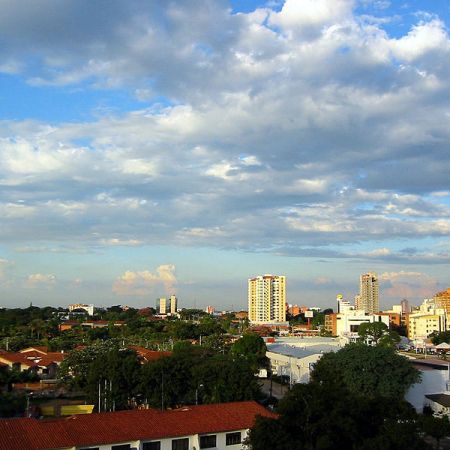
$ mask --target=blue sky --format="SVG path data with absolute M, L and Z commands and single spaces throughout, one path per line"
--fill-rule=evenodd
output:
M 182 306 L 246 307 L 246 278 L 263 273 L 286 274 L 289 303 L 329 307 L 339 292 L 351 300 L 357 292 L 359 274 L 372 269 L 380 275 L 382 307 L 406 297 L 415 303 L 450 285 L 450 189 L 448 171 L 450 164 L 450 39 L 448 33 L 450 6 L 447 1 L 325 0 L 249 1 L 202 0 L 172 1 L 39 0 L 24 8 L 16 1 L 2 0 L 0 23 L 0 281 L 3 305 L 64 305 L 76 301 L 137 306 L 153 305 L 155 297 L 176 293 Z

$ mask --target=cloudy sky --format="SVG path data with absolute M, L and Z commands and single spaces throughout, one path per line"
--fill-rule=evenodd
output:
M 289 303 L 331 307 L 338 292 L 352 300 L 358 289 L 359 274 L 369 270 L 380 273 L 382 307 L 406 297 L 415 303 L 450 284 L 450 6 L 447 0 L 288 0 L 284 1 L 176 0 L 0 0 L 0 305 L 64 305 L 76 301 L 137 306 L 153 305 L 155 297 L 176 292 L 182 307 L 214 305 L 220 308 L 245 308 L 247 277 L 267 273 L 287 275 Z

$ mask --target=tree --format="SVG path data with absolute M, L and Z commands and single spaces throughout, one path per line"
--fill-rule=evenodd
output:
M 370 323 L 363 323 L 359 326 L 358 330 L 358 334 L 364 342 L 369 341 L 377 345 L 382 336 L 388 332 L 388 328 L 386 324 L 382 322 L 372 322 Z
M 386 347 L 396 348 L 399 343 L 400 343 L 401 339 L 399 334 L 395 331 L 389 331 L 383 335 L 378 341 L 378 345 Z
M 199 391 L 199 399 L 200 403 L 215 403 L 259 399 L 261 396 L 260 388 L 255 378 L 253 369 L 249 362 L 244 358 L 234 358 L 229 355 L 223 355 L 219 354 L 199 361 L 199 364 L 195 365 L 192 370 L 192 378 L 195 384 L 190 388 L 196 390 L 198 385 L 202 387 Z
M 258 335 L 254 333 L 246 333 L 232 345 L 231 352 L 233 355 L 242 357 L 246 359 L 250 364 L 254 371 L 258 370 L 259 367 L 266 364 L 266 358 L 265 356 L 267 348 L 265 344 L 263 339 Z
M 83 389 L 87 386 L 88 379 L 87 381 L 90 366 L 95 360 L 102 361 L 110 350 L 119 348 L 118 343 L 114 341 L 110 340 L 103 342 L 103 341 L 78 350 L 73 350 L 62 362 L 58 371 L 58 379 L 69 386 L 70 388 Z
M 177 345 L 175 351 L 171 356 L 147 363 L 142 367 L 139 391 L 151 406 L 162 408 L 171 408 L 185 404 L 226 402 L 255 399 L 260 398 L 260 388 L 254 376 L 254 370 L 245 358 L 226 354 L 215 354 L 202 347 L 196 346 Z
M 337 352 L 324 354 L 316 365 L 312 375 L 312 380 L 324 384 L 332 386 L 345 386 L 348 390 L 356 395 L 365 396 L 369 398 L 377 397 L 398 398 L 403 398 L 406 391 L 411 385 L 420 381 L 419 373 L 406 358 L 398 354 L 391 348 L 378 346 L 374 347 L 361 344 L 350 344 Z
M 444 331 L 442 332 L 435 332 L 431 333 L 429 337 L 430 337 L 433 343 L 433 344 L 438 345 L 443 342 L 450 343 L 450 331 Z
M 416 413 L 410 405 L 403 401 L 379 398 L 369 398 L 356 396 L 344 387 L 334 387 L 312 382 L 308 384 L 297 384 L 280 403 L 277 411 L 279 419 L 259 418 L 250 432 L 248 442 L 252 450 L 319 450 L 353 449 L 376 450 L 416 450 L 429 448 L 420 436 Z
M 100 391 L 100 400 L 101 408 L 108 410 L 114 410 L 129 409 L 131 400 L 137 392 L 136 388 L 139 382 L 139 374 L 141 367 L 135 352 L 128 349 L 121 349 L 117 348 L 111 348 L 100 358 L 98 358 L 91 363 L 88 369 L 86 390 L 90 401 L 97 405 L 99 404 L 99 389 Z
M 450 436 L 450 422 L 447 416 L 440 418 L 435 417 L 431 415 L 425 415 L 421 417 L 422 427 L 423 430 L 426 435 L 430 436 L 436 440 L 436 450 L 440 449 L 440 441 L 445 437 Z

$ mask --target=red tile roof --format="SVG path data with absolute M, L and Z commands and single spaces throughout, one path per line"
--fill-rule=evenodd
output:
M 34 367 L 37 365 L 32 361 L 31 361 L 24 356 L 23 354 L 19 353 L 8 352 L 4 351 L 0 351 L 0 358 L 4 360 L 8 361 L 12 363 L 20 363 L 24 365 L 26 365 L 30 367 Z
M 137 346 L 129 346 L 129 348 L 133 350 L 142 358 L 147 361 L 154 361 L 159 359 L 163 357 L 171 356 L 173 352 L 167 351 L 155 351 L 147 349 L 143 347 Z
M 256 416 L 277 417 L 274 413 L 270 412 L 255 402 L 251 401 L 207 405 L 191 406 L 171 411 L 145 410 L 137 410 L 74 416 L 64 419 L 44 420 L 28 419 L 0 419 L 0 450 L 37 450 L 119 443 L 145 439 L 157 439 L 186 436 L 197 434 L 215 433 L 247 429 L 253 426 Z

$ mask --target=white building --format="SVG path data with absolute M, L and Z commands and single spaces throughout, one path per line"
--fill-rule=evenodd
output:
M 415 368 L 419 370 L 421 375 L 421 382 L 411 386 L 405 396 L 406 400 L 413 405 L 417 412 L 421 413 L 424 406 L 430 406 L 435 412 L 440 413 L 449 414 L 450 400 L 450 382 L 449 363 L 441 360 L 413 360 L 412 362 Z
M 84 304 L 78 303 L 76 304 L 72 304 L 68 305 L 69 312 L 72 312 L 79 309 L 83 310 L 87 312 L 89 316 L 93 316 L 94 314 L 94 305 L 92 304 Z
M 156 305 L 157 313 L 162 315 L 171 314 L 176 314 L 177 312 L 178 304 L 178 300 L 176 296 L 171 294 L 170 298 L 159 298 Z
M 312 338 L 280 338 L 273 344 L 267 344 L 267 349 L 266 356 L 270 362 L 272 374 L 276 375 L 289 377 L 290 383 L 308 383 L 310 380 L 310 376 L 315 364 L 321 358 L 324 353 L 338 351 L 341 347 L 338 339 L 330 338 L 325 338 L 316 337 Z
M 16 419 L 0 419 L 0 450 L 23 450 L 31 448 L 38 450 L 50 449 L 57 450 L 79 450 L 83 449 L 114 450 L 190 450 L 194 449 L 239 450 L 243 448 L 243 442 L 258 415 L 276 418 L 274 414 L 254 401 L 192 406 L 169 411 L 145 410 L 137 410 L 73 416 L 69 418 L 46 421 L 24 418 Z
M 437 307 L 434 299 L 425 299 L 420 306 L 419 309 L 408 314 L 407 324 L 408 334 L 408 338 L 414 341 L 416 345 L 422 342 L 432 333 L 445 331 L 448 327 L 448 318 L 447 313 L 444 308 Z
M 285 276 L 267 275 L 254 277 L 248 280 L 248 307 L 249 319 L 251 323 L 258 324 L 274 322 L 286 322 L 286 280 Z

